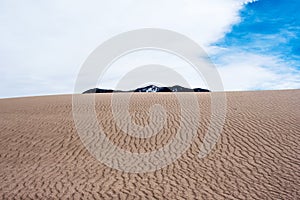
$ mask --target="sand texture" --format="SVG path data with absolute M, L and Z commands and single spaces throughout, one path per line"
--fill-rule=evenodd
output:
M 210 95 L 206 93 L 197 93 L 201 113 L 200 122 L 196 137 L 187 151 L 173 163 L 157 171 L 145 173 L 128 173 L 113 169 L 100 162 L 90 154 L 81 141 L 75 127 L 72 112 L 72 95 L 49 96 L 5 99 L 0 99 L 0 199 L 64 199 L 68 198 L 77 199 L 217 199 L 300 199 L 300 90 L 286 90 L 282 91 L 227 92 L 227 114 L 222 133 L 214 148 L 207 157 L 200 159 L 198 153 L 210 121 Z M 110 141 L 127 151 L 139 153 L 154 151 L 166 145 L 174 136 L 180 125 L 179 120 L 181 109 L 174 95 L 170 93 L 145 93 L 141 94 L 135 93 L 132 98 L 129 108 L 132 119 L 137 125 L 144 126 L 149 124 L 149 108 L 154 104 L 161 104 L 166 110 L 167 118 L 162 130 L 148 138 L 136 138 L 119 130 L 114 121 L 111 111 L 111 94 L 96 94 L 96 111 L 100 126 L 104 129 Z

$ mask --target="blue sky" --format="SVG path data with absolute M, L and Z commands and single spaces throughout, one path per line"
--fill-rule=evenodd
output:
M 260 0 L 247 4 L 244 8 L 240 10 L 240 22 L 233 25 L 231 30 L 221 39 L 212 45 L 221 48 L 224 50 L 211 56 L 214 62 L 218 64 L 222 68 L 229 61 L 233 66 L 235 62 L 242 61 L 238 67 L 247 73 L 247 65 L 252 65 L 252 71 L 249 67 L 249 74 L 238 73 L 238 69 L 231 73 L 241 77 L 240 81 L 247 78 L 249 82 L 244 84 L 240 89 L 249 90 L 278 89 L 299 89 L 300 83 L 300 2 L 296 0 L 291 0 L 287 1 L 281 0 Z M 257 73 L 261 73 L 261 77 L 253 77 L 255 68 Z
M 172 30 L 185 35 L 201 45 L 216 65 L 221 77 L 226 91 L 260 90 L 279 89 L 300 89 L 300 17 L 299 13 L 300 2 L 296 0 L 202 0 L 167 0 L 163 1 L 117 0 L 106 1 L 88 0 L 84 2 L 75 0 L 58 0 L 37 2 L 33 0 L 26 1 L 2 0 L 0 4 L 0 75 L 1 81 L 0 98 L 38 95 L 72 93 L 78 72 L 82 64 L 91 52 L 100 44 L 115 35 L 128 31 L 141 28 L 160 28 Z M 192 87 L 206 87 L 205 83 L 193 73 L 189 66 L 171 56 L 154 52 L 131 55 L 115 64 L 105 77 L 102 87 L 113 88 L 121 77 L 136 66 L 155 63 L 172 66 L 179 73 L 186 77 Z
M 237 49 L 268 55 L 275 55 L 294 65 L 294 67 L 299 69 L 300 53 L 300 2 L 297 0 L 262 0 L 246 5 L 241 11 L 241 22 L 233 26 L 232 30 L 222 39 L 216 44 L 227 48 L 239 48 Z

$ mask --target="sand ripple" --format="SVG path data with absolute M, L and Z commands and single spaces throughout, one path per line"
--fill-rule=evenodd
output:
M 172 164 L 155 172 L 134 174 L 122 172 L 108 167 L 92 157 L 83 145 L 76 131 L 72 115 L 72 95 L 52 96 L 7 99 L 0 99 L 0 199 L 38 199 L 79 198 L 110 199 L 224 199 L 297 199 L 300 195 L 300 108 L 299 104 L 300 90 L 285 91 L 239 92 L 227 92 L 228 103 L 226 119 L 222 134 L 212 152 L 206 157 L 201 160 L 198 156 L 200 147 L 209 124 L 210 114 L 210 94 L 198 94 L 201 115 L 198 133 L 190 148 L 177 160 Z M 126 150 L 139 153 L 157 150 L 167 144 L 174 136 L 179 126 L 179 116 L 181 111 L 173 94 L 134 94 L 130 106 L 131 119 L 137 124 L 143 126 L 149 124 L 149 108 L 157 102 L 166 108 L 167 118 L 162 130 L 148 138 L 136 138 L 123 132 L 116 125 L 112 117 L 111 108 L 111 94 L 98 94 L 96 101 L 96 108 L 99 124 L 106 132 L 109 139 L 115 144 Z

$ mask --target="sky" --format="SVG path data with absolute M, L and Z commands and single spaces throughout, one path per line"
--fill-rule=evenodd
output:
M 0 77 L 1 81 L 0 98 L 70 93 L 74 92 L 74 85 L 81 66 L 93 50 L 107 40 L 114 36 L 124 32 L 142 28 L 159 28 L 171 30 L 185 35 L 201 45 L 217 68 L 226 91 L 293 89 L 300 89 L 300 16 L 299 12 L 300 4 L 298 0 L 181 0 L 154 0 L 150 1 L 142 0 L 112 0 L 108 1 L 98 0 L 77 1 L 71 0 L 33 1 L 0 0 Z M 105 88 L 114 88 L 121 77 L 135 67 L 141 65 L 156 63 L 170 66 L 187 79 L 192 87 L 206 87 L 205 83 L 191 71 L 191 67 L 174 56 L 161 52 L 148 51 L 134 53 L 119 60 L 107 72 L 100 87 Z

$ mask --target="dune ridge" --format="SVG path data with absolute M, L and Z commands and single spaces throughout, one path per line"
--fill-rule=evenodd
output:
M 127 173 L 110 168 L 95 159 L 83 145 L 76 131 L 72 113 L 72 95 L 47 96 L 5 99 L 0 99 L 0 199 L 7 199 L 68 198 L 81 199 L 147 199 L 151 198 L 164 199 L 297 199 L 300 195 L 300 124 L 300 108 L 299 104 L 300 90 L 285 90 L 281 91 L 227 92 L 227 115 L 222 134 L 213 150 L 207 157 L 201 159 L 197 156 L 209 123 L 210 115 L 210 93 L 197 93 L 201 113 L 200 124 L 197 136 L 189 148 L 180 158 L 170 165 L 154 172 L 144 173 Z M 167 119 L 162 130 L 149 138 L 135 138 L 121 131 L 114 122 L 111 111 L 111 94 L 95 94 L 96 100 L 96 110 L 99 124 L 105 131 L 109 139 L 115 144 L 128 151 L 141 153 L 155 150 L 167 144 L 174 136 L 179 126 L 180 108 L 174 94 L 170 93 L 134 93 L 129 108 L 133 121 L 142 126 L 149 124 L 149 108 L 157 102 L 166 109 Z

